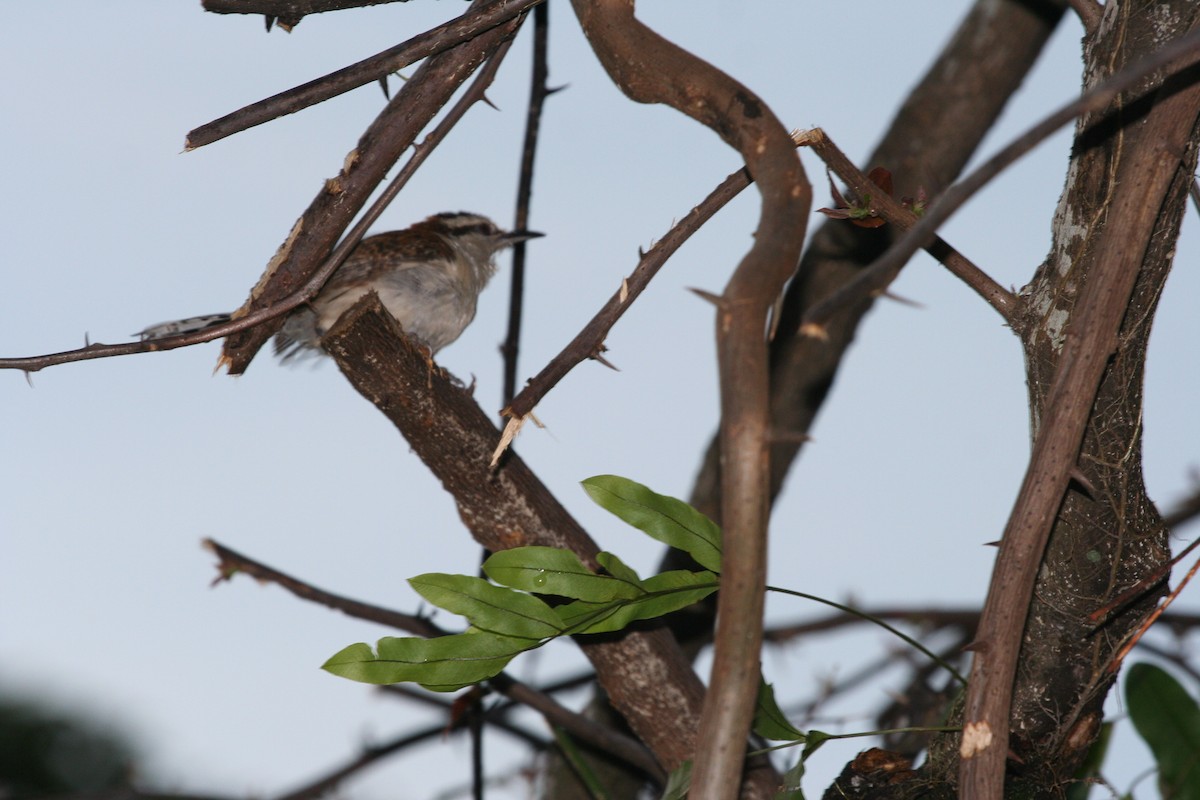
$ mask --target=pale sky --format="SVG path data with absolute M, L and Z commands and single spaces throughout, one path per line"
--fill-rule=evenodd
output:
M 148 777 L 178 791 L 275 796 L 342 763 L 364 742 L 379 742 L 437 719 L 428 711 L 321 672 L 320 663 L 347 644 L 393 634 L 241 579 L 212 590 L 213 558 L 198 547 L 207 536 L 323 588 L 411 613 L 421 606 L 404 579 L 427 571 L 474 572 L 479 554 L 442 491 L 388 422 L 350 388 L 333 365 L 284 369 L 263 353 L 241 379 L 214 373 L 217 343 L 179 351 L 58 366 L 32 376 L 0 374 L 6 444 L 0 462 L 0 690 L 80 709 L 126 730 L 144 750 Z M 196 3 L 13 3 L 0 17 L 0 160 L 7 198 L 0 220 L 7 284 L 0 296 L 0 356 L 28 355 L 121 340 L 152 322 L 237 308 L 294 221 L 385 102 L 375 85 L 191 153 L 181 153 L 185 132 L 224 113 L 375 53 L 462 11 L 464 4 L 426 0 L 306 18 L 292 34 L 263 32 L 262 18 L 206 15 Z M 773 516 L 771 582 L 861 606 L 982 603 L 997 539 L 1022 477 L 1029 437 L 1020 346 L 992 310 L 927 257 L 915 258 L 893 290 L 923 307 L 883 303 L 868 318 Z M 547 103 L 530 225 L 548 236 L 531 244 L 521 376 L 534 375 L 588 320 L 636 263 L 636 256 L 737 166 L 736 156 L 711 133 L 673 111 L 628 103 L 596 65 L 566 4 L 552 3 L 551 84 L 567 86 Z M 685 287 L 719 291 L 751 241 L 758 195 L 747 191 L 672 260 L 606 342 L 619 372 L 584 363 L 536 409 L 547 430 L 526 427 L 516 449 L 602 545 L 646 575 L 656 567 L 659 547 L 590 504 L 577 482 L 612 472 L 685 497 L 717 417 L 712 310 Z M 725 3 L 642 3 L 645 22 L 744 81 L 791 127 L 821 126 L 851 157 L 863 158 L 969 4 L 798 2 Z M 529 32 L 522 32 L 489 95 L 500 110 L 477 106 L 388 211 L 376 230 L 399 228 L 439 210 L 473 210 L 510 225 L 528 82 Z M 1145 469 L 1151 496 L 1168 507 L 1187 492 L 1200 457 L 1196 215 L 1191 209 L 1154 330 L 1147 382 Z M 1048 249 L 1050 216 L 1063 183 L 1068 135 L 1064 132 L 1007 173 L 945 227 L 942 235 L 1005 285 L 1023 286 Z M 504 258 L 473 325 L 438 361 L 469 382 L 485 409 L 499 409 L 509 262 Z M 466 782 L 467 741 L 458 737 L 431 743 L 344 786 L 354 798 L 428 797 Z M 786 699 L 810 698 L 824 677 L 852 672 L 864 656 L 896 645 L 873 630 L 767 653 L 763 665 Z M 1069 18 L 983 151 L 987 154 L 1078 91 L 1080 26 Z M 514 661 L 512 674 L 536 682 L 580 668 L 583 659 L 566 643 Z M 833 705 L 827 730 L 864 730 L 894 681 Z M 819 793 L 867 740 L 830 744 L 810 761 L 805 790 Z M 1127 735 L 1111 775 L 1121 789 L 1150 762 L 1140 743 Z M 489 770 L 511 771 L 521 751 L 498 733 L 487 737 Z M 772 598 L 771 622 L 822 616 L 822 607 Z M 822 165 L 802 154 L 820 206 L 829 204 Z M 526 797 L 520 781 L 493 796 Z M 1177 607 L 1197 609 L 1194 592 Z

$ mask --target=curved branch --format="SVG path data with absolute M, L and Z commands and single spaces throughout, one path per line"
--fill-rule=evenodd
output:
M 745 747 L 759 682 L 769 477 L 766 442 L 768 430 L 768 367 L 765 334 L 768 311 L 796 269 L 812 193 L 788 133 L 761 99 L 720 71 L 659 36 L 636 20 L 632 0 L 573 0 L 574 9 L 598 58 L 623 92 L 636 101 L 668 104 L 707 126 L 740 152 L 764 199 L 754 243 L 718 299 L 717 330 L 722 406 L 721 435 L 725 505 L 722 520 L 726 541 L 719 606 L 720 619 L 710 686 L 700 727 L 691 791 L 697 797 L 733 797 L 741 782 Z

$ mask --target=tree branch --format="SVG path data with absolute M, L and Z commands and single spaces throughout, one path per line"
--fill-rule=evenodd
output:
M 894 279 L 901 268 L 963 204 L 1007 167 L 1014 163 L 1064 125 L 1081 115 L 1106 108 L 1117 95 L 1168 65 L 1167 75 L 1177 72 L 1200 60 L 1200 29 L 1168 44 L 1056 110 L 1012 142 L 936 200 L 914 226 L 880 258 L 850 283 L 806 313 L 801 328 L 816 336 L 841 309 L 855 305 L 870 295 L 882 292 Z M 1150 89 L 1160 84 L 1160 79 Z
M 765 572 L 769 471 L 766 445 L 768 429 L 768 371 L 765 332 L 768 312 L 797 265 L 812 194 L 789 135 L 767 106 L 749 90 L 710 65 L 657 35 L 634 18 L 632 0 L 574 0 L 573 7 L 597 56 L 619 88 L 635 101 L 667 104 L 710 127 L 741 154 L 763 197 L 761 217 L 753 246 L 735 272 L 718 303 L 717 339 L 722 403 L 721 439 L 725 504 L 721 522 L 725 539 L 719 607 L 720 619 L 709 686 L 692 777 L 692 792 L 699 797 L 733 797 L 741 783 L 746 740 L 758 690 Z
M 1003 797 L 1005 764 L 1009 746 L 1009 716 L 1021 636 L 1043 554 L 1077 460 L 1100 383 L 1110 360 L 1120 346 L 1118 335 L 1155 226 L 1180 171 L 1200 109 L 1200 88 L 1191 77 L 1163 88 L 1145 119 L 1139 121 L 1139 136 L 1125 136 L 1103 231 L 1090 249 L 1096 253 L 1072 313 L 1040 422 L 1027 472 L 1003 535 L 977 636 L 964 716 L 959 789 L 965 796 L 993 800 Z M 1200 29 L 1174 42 L 1086 94 L 1080 104 L 1091 110 L 1097 97 L 1115 98 L 1115 85 L 1130 87 L 1133 75 L 1146 76 L 1148 63 L 1161 65 L 1172 59 L 1160 53 L 1189 54 L 1200 40 Z
M 234 575 L 244 573 L 261 582 L 277 584 L 301 599 L 322 605 L 358 619 L 374 622 L 428 638 L 443 636 L 449 633 L 426 618 L 402 613 L 358 601 L 323 590 L 243 555 L 210 539 L 204 539 L 204 546 L 218 556 L 220 576 L 214 582 L 231 580 Z M 488 682 L 494 690 L 513 701 L 526 705 L 542 714 L 549 724 L 558 726 L 594 747 L 634 766 L 660 783 L 665 783 L 665 775 L 651 754 L 639 743 L 564 707 L 547 694 L 520 682 L 505 673 L 501 673 Z
M 424 58 L 437 55 L 472 39 L 516 17 L 530 7 L 545 0 L 488 0 L 475 4 L 462 16 L 409 39 L 399 45 L 337 71 L 252 104 L 189 131 L 185 141 L 185 150 L 194 150 L 255 126 L 298 111 L 383 78 Z M 282 12 L 224 12 L 220 13 L 277 13 L 288 16 Z
M 548 5 L 542 3 L 534 9 L 533 55 L 529 104 L 527 111 L 513 230 L 528 230 L 534 167 L 543 108 L 546 99 L 553 91 L 548 86 L 548 40 L 549 32 Z M 517 370 L 523 307 L 526 246 L 521 240 L 513 248 L 508 328 L 505 340 L 501 347 L 504 360 L 504 383 L 502 404 L 508 406 L 516 392 Z
M 498 470 L 489 470 L 488 462 L 498 431 L 467 390 L 457 386 L 431 365 L 421 348 L 409 342 L 373 293 L 344 315 L 322 342 L 354 387 L 388 417 L 457 502 L 460 517 L 478 542 L 492 552 L 529 544 L 569 549 L 594 569 L 597 546 L 517 455 L 509 453 Z M 693 753 L 689 734 L 698 724 L 704 689 L 669 633 L 660 628 L 627 632 L 617 637 L 579 637 L 576 641 L 592 663 L 611 700 L 667 771 L 676 768 Z
M 819 127 L 799 134 L 800 144 L 810 146 L 834 173 L 844 180 L 859 197 L 870 197 L 872 209 L 882 218 L 902 231 L 910 230 L 918 221 L 918 216 L 884 192 L 856 167 Z M 1010 324 L 1017 298 L 940 237 L 936 235 L 931 243 L 925 244 L 924 249 L 973 290 L 999 313 Z
M 346 160 L 340 174 L 329 181 L 297 221 L 288 237 L 235 317 L 272 305 L 293 292 L 295 286 L 306 283 L 355 214 L 359 211 L 400 155 L 411 145 L 422 128 L 447 103 L 455 90 L 518 29 L 521 19 L 517 17 L 443 53 L 426 60 L 369 127 Z M 281 322 L 277 321 L 226 338 L 220 363 L 228 367 L 230 374 L 242 374 L 263 344 L 274 334 Z M 476 0 L 471 9 L 476 10 L 483 0 Z

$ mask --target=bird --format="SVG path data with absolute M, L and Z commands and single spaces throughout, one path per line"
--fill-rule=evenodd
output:
M 367 293 L 376 291 L 382 304 L 408 334 L 429 349 L 431 355 L 458 339 L 475 316 L 478 297 L 497 269 L 493 259 L 498 252 L 517 243 L 544 235 L 530 230 L 505 231 L 485 216 L 462 211 L 435 214 L 402 230 L 365 237 L 313 298 L 290 313 L 274 340 L 274 351 L 283 363 L 313 355 L 322 355 L 321 339 L 339 317 Z M 145 340 L 195 331 L 230 320 L 230 314 L 212 314 L 153 325 L 135 335 Z

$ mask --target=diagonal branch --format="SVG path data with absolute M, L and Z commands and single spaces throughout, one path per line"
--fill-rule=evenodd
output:
M 397 427 L 420 458 L 456 500 L 461 519 L 479 543 L 493 552 L 529 544 L 569 549 L 594 569 L 598 547 L 517 455 L 510 452 L 497 470 L 489 469 L 488 462 L 498 431 L 467 389 L 454 383 L 429 364 L 423 349 L 409 341 L 372 293 L 344 315 L 322 342 L 353 386 Z M 692 755 L 692 733 L 699 721 L 703 687 L 668 631 L 654 627 L 613 637 L 576 639 L 613 703 L 664 768 L 671 771 Z
M 428 638 L 443 636 L 449 633 L 426 618 L 398 612 L 328 592 L 248 557 L 210 539 L 205 539 L 204 546 L 218 556 L 219 581 L 229 580 L 236 574 L 243 573 L 261 582 L 276 584 L 302 599 L 340 611 L 349 616 L 381 624 Z M 523 704 L 542 714 L 549 724 L 557 725 L 588 744 L 634 766 L 662 783 L 665 776 L 651 754 L 639 743 L 563 706 L 547 694 L 522 683 L 503 672 L 488 682 L 492 688 L 512 701 Z
M 827 136 L 823 130 L 817 128 L 798 134 L 800 143 L 811 147 L 833 172 L 845 181 L 860 198 L 870 196 L 872 208 L 880 217 L 903 231 L 911 229 L 920 218 L 870 181 Z M 925 245 L 925 249 L 954 275 L 968 285 L 1011 325 L 1016 298 L 966 257 L 939 237 L 935 236 L 932 242 Z M 825 332 L 822 328 L 819 332 L 806 331 L 820 338 Z
M 185 141 L 185 150 L 194 150 L 250 128 L 301 110 L 383 78 L 424 58 L 436 55 L 476 37 L 514 18 L 530 7 L 545 0 L 490 0 L 473 6 L 471 10 L 457 18 L 411 38 L 401 44 L 337 71 L 252 104 L 189 131 Z M 231 10 L 223 13 L 266 13 L 287 16 L 284 12 L 235 12 Z M 205 5 L 208 11 L 219 10 L 210 7 L 211 1 Z
M 805 329 L 820 330 L 841 310 L 885 289 L 912 255 L 929 241 L 937 229 L 989 182 L 1060 128 L 1081 115 L 1106 108 L 1117 95 L 1169 65 L 1168 75 L 1179 71 L 1200 60 L 1200 30 L 1195 30 L 1150 54 L 1050 114 L 1000 151 L 961 181 L 948 189 L 898 242 L 853 281 L 806 313 L 803 322 Z
M 433 116 L 444 106 L 460 85 L 518 29 L 522 18 L 518 17 L 446 52 L 427 60 L 365 131 L 355 150 L 348 155 L 340 173 L 328 182 L 303 213 L 236 317 L 270 306 L 310 279 L 343 231 L 395 163 Z M 220 362 L 233 374 L 242 374 L 263 344 L 272 336 L 282 322 L 271 323 L 226 338 Z M 472 11 L 481 5 L 483 0 L 475 0 Z
M 571 341 L 516 395 L 504 413 L 512 419 L 521 419 L 531 413 L 549 391 L 580 363 L 602 352 L 604 339 L 666 262 L 692 234 L 752 182 L 743 168 L 731 174 L 703 200 L 685 215 L 641 257 L 633 271 L 620 287 Z

